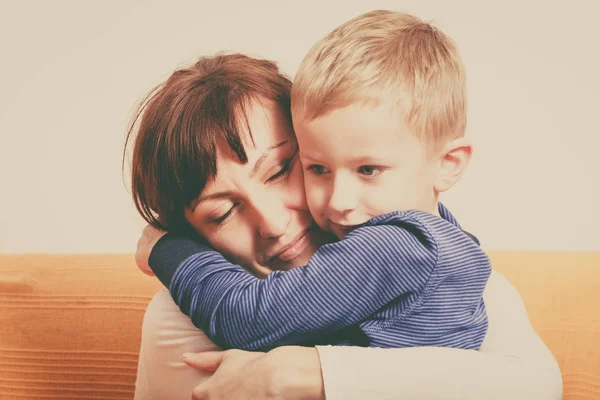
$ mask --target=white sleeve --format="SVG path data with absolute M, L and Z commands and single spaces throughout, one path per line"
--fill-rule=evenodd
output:
M 525 307 L 515 288 L 500 274 L 493 272 L 485 289 L 484 296 L 489 322 L 487 335 L 479 351 L 429 347 L 393 349 L 323 346 L 318 348 L 327 400 L 356 399 L 398 399 L 402 398 L 419 399 L 482 399 L 486 398 L 520 400 L 549 400 L 562 398 L 562 379 L 555 359 L 530 325 Z
M 168 291 L 164 289 L 156 293 L 148 306 L 143 319 L 141 347 L 139 358 L 135 394 L 134 400 L 158 400 L 162 399 L 179 400 L 189 400 L 195 387 L 210 377 L 211 373 L 202 372 L 185 365 L 182 360 L 183 352 L 199 352 L 220 350 L 205 334 L 194 326 L 188 317 L 182 313 L 172 299 Z

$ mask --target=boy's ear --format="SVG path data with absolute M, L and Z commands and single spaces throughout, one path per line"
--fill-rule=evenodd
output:
M 434 188 L 439 193 L 443 192 L 454 186 L 461 177 L 469 163 L 472 153 L 472 144 L 465 137 L 450 140 L 440 153 L 440 165 L 436 182 Z

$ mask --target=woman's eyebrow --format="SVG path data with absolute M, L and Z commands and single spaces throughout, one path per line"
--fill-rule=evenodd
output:
M 291 140 L 287 139 L 285 140 L 280 142 L 266 149 L 261 155 L 256 162 L 251 171 L 249 174 L 249 177 L 252 178 L 255 176 L 262 163 L 266 160 L 268 156 L 271 151 L 284 145 L 290 142 L 290 141 Z
M 200 196 L 192 201 L 191 206 L 191 208 L 192 212 L 193 212 L 199 203 L 203 201 L 212 200 L 222 198 L 230 197 L 234 195 L 234 193 L 230 191 L 221 191 L 223 192 L 218 192 L 206 195 Z
M 267 148 L 261 155 L 256 162 L 251 171 L 249 175 L 252 179 L 262 164 L 266 159 L 271 151 L 275 149 L 284 146 L 291 141 L 287 139 Z M 229 191 L 224 191 L 200 196 L 193 200 L 190 206 L 191 206 L 192 213 L 199 203 L 203 201 L 218 199 L 233 196 L 233 192 Z

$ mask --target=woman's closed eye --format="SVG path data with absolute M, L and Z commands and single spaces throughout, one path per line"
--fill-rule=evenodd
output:
M 234 210 L 239 204 L 238 202 L 234 202 L 230 208 L 224 213 L 219 216 L 216 217 L 211 219 L 211 223 L 212 222 L 218 225 L 222 224 L 226 221 L 227 221 L 234 211 Z
M 295 155 L 285 160 L 281 163 L 279 164 L 279 168 L 276 173 L 271 176 L 267 179 L 265 183 L 267 183 L 275 181 L 289 173 L 295 159 Z
M 265 183 L 268 183 L 276 181 L 289 173 L 292 167 L 293 163 L 295 159 L 295 155 L 287 159 L 286 159 L 278 165 L 278 170 L 272 175 L 267 179 Z M 210 218 L 210 222 L 219 225 L 223 224 L 229 220 L 234 214 L 236 209 L 241 204 L 238 202 L 233 202 L 230 208 L 225 212 L 215 217 Z

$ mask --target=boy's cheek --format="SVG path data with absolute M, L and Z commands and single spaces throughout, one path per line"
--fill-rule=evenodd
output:
M 306 197 L 308 206 L 310 211 L 313 216 L 317 216 L 314 214 L 321 214 L 323 210 L 324 202 L 323 195 L 322 191 L 310 186 L 306 190 Z
M 305 187 L 307 204 L 310 212 L 314 220 L 322 227 L 322 221 L 325 209 L 327 204 L 326 193 L 326 189 L 322 187 L 322 185 L 315 184 L 314 180 L 307 179 L 305 178 Z
M 363 211 L 367 213 L 370 218 L 365 218 L 365 221 L 373 217 L 404 209 L 407 202 L 406 196 L 410 194 L 403 190 L 402 186 L 396 181 L 386 182 L 375 187 L 371 187 L 364 192 L 363 203 Z

